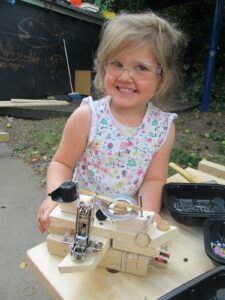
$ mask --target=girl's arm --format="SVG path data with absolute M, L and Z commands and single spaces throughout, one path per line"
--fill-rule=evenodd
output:
M 166 140 L 164 145 L 160 149 L 160 150 L 155 153 L 144 179 L 141 187 L 138 194 L 141 194 L 143 202 L 143 206 L 145 210 L 150 210 L 156 212 L 156 213 L 160 219 L 159 215 L 160 211 L 162 202 L 162 189 L 165 183 L 167 178 L 169 158 L 175 138 L 175 128 L 174 123 L 172 123 Z
M 91 124 L 91 112 L 89 106 L 84 106 L 80 107 L 76 110 L 74 112 L 68 120 L 65 126 L 61 141 L 57 150 L 48 168 L 47 173 L 47 194 L 50 193 L 57 188 L 64 182 L 68 180 L 71 180 L 72 176 L 73 170 L 77 161 L 85 149 L 87 144 L 89 132 Z M 37 217 L 38 227 L 41 232 L 44 232 L 49 224 L 49 215 L 53 209 L 57 206 L 56 202 L 52 201 L 50 196 L 48 196 L 44 201 L 40 207 Z

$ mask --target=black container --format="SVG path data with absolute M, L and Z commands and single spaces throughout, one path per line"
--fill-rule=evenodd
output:
M 219 266 L 191 280 L 161 297 L 157 300 L 225 300 L 225 266 Z
M 216 218 L 207 218 L 204 222 L 203 226 L 204 232 L 204 237 L 205 251 L 208 256 L 217 264 L 221 264 L 225 265 L 225 258 L 221 257 L 220 256 L 215 254 L 215 250 L 212 248 L 211 243 L 216 244 L 217 241 L 221 243 L 223 248 L 224 248 L 225 242 L 225 217 L 218 217 Z
M 164 200 L 167 205 L 172 217 L 177 221 L 183 223 L 187 225 L 197 226 L 202 225 L 204 220 L 209 217 L 213 217 L 225 215 L 225 186 L 218 184 L 204 184 L 182 183 L 169 183 L 164 186 Z

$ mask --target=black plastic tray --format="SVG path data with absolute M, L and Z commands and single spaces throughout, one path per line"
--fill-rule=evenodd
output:
M 225 300 L 225 266 L 219 266 L 197 277 L 166 294 L 157 299 L 159 300 Z
M 172 217 L 177 221 L 183 223 L 187 225 L 202 225 L 204 220 L 209 217 L 213 217 L 225 215 L 225 186 L 218 184 L 207 184 L 177 183 L 169 183 L 164 186 L 164 199 L 170 212 Z
M 219 217 L 215 218 L 207 218 L 204 222 L 203 226 L 204 234 L 205 253 L 217 264 L 221 264 L 225 265 L 225 258 L 220 256 L 216 254 L 211 245 L 212 242 L 215 246 L 216 245 L 218 240 L 218 242 L 222 244 L 221 245 L 220 247 L 225 248 L 225 217 Z

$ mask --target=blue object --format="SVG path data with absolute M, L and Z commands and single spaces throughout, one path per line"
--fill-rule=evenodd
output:
M 8 3 L 13 4 L 15 4 L 16 0 L 8 0 Z
M 70 100 L 79 99 L 80 99 L 83 97 L 78 93 L 71 92 L 73 93 L 69 93 L 68 96 Z
M 217 0 L 215 12 L 213 28 L 212 35 L 211 45 L 209 53 L 208 60 L 206 75 L 205 79 L 201 105 L 201 111 L 203 112 L 208 110 L 208 106 L 213 75 L 215 62 L 216 53 L 221 26 L 224 0 Z

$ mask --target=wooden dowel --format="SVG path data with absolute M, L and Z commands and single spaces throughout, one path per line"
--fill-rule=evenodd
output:
M 113 203 L 115 203 L 115 204 L 129 208 L 135 209 L 137 210 L 141 210 L 143 209 L 139 206 L 134 205 L 119 201 L 115 199 L 113 199 L 109 197 L 99 194 L 83 189 L 78 189 L 77 191 L 82 194 L 82 193 L 85 194 L 89 195 L 93 197 Z
M 178 165 L 172 162 L 170 162 L 169 164 L 169 168 L 170 167 L 184 177 L 191 183 L 201 183 L 204 181 L 199 178 L 191 174 L 187 171 L 182 168 Z

